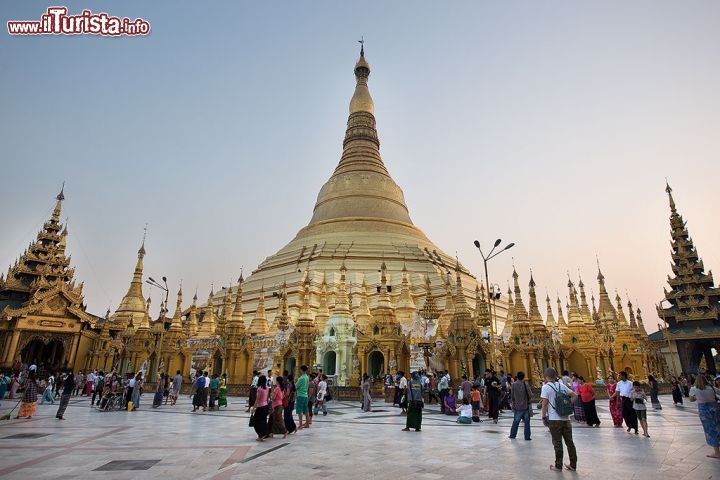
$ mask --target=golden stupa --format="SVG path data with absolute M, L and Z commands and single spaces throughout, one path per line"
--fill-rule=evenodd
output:
M 343 261 L 347 269 L 347 278 L 353 309 L 359 305 L 362 286 L 364 281 L 370 292 L 370 304 L 375 304 L 380 281 L 380 265 L 385 262 L 391 299 L 399 299 L 403 279 L 407 278 L 412 299 L 421 300 L 425 298 L 425 277 L 429 276 L 433 295 L 442 303 L 447 294 L 449 271 L 454 278 L 457 261 L 438 248 L 412 221 L 401 189 L 392 178 L 382 159 L 374 112 L 375 108 L 368 87 L 370 67 L 361 48 L 360 57 L 355 66 L 356 87 L 349 106 L 349 114 L 341 158 L 332 175 L 319 192 L 310 222 L 285 246 L 262 262 L 245 281 L 243 309 L 249 322 L 253 319 L 262 290 L 265 297 L 265 311 L 272 332 L 277 311 L 280 286 L 284 284 L 290 308 L 289 312 L 292 322 L 298 317 L 301 307 L 301 293 L 305 271 L 311 277 L 312 307 L 321 309 L 319 296 L 323 288 L 327 289 L 332 307 Z M 467 298 L 473 304 L 477 280 L 460 264 L 462 283 Z M 498 302 L 498 317 L 505 318 L 505 302 Z M 221 306 L 225 289 L 214 298 L 214 305 Z

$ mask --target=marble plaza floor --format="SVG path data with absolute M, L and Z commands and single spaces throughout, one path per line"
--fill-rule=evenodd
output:
M 665 410 L 648 412 L 651 439 L 639 437 L 613 427 L 605 401 L 600 401 L 601 428 L 590 428 L 574 423 L 573 433 L 579 456 L 578 472 L 551 473 L 548 468 L 554 457 L 549 434 L 536 415 L 532 420 L 533 440 L 508 439 L 511 414 L 502 415 L 498 424 L 457 425 L 434 406 L 425 411 L 422 432 L 401 432 L 405 422 L 398 409 L 383 403 L 375 404 L 373 413 L 362 413 L 356 403 L 331 402 L 329 416 L 316 418 L 311 428 L 288 437 L 256 442 L 253 429 L 248 427 L 249 414 L 245 413 L 245 399 L 231 398 L 229 407 L 219 412 L 191 413 L 190 401 L 185 395 L 175 407 L 150 408 L 151 395 L 144 394 L 138 412 L 98 412 L 91 408 L 86 397 L 74 397 L 62 422 L 54 418 L 58 404 L 38 406 L 38 415 L 31 420 L 0 421 L 0 479 L 67 479 L 90 478 L 125 479 L 171 478 L 176 479 L 309 479 L 318 478 L 365 479 L 397 479 L 534 478 L 635 479 L 697 479 L 720 478 L 720 460 L 705 458 L 712 451 L 706 444 L 694 404 L 676 409 L 668 396 L 661 399 Z M 15 404 L 5 399 L 0 406 L 0 412 L 6 412 Z

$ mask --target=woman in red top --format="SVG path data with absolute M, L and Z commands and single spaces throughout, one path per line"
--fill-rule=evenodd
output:
M 600 426 L 600 421 L 597 414 L 595 403 L 595 397 L 592 385 L 586 383 L 583 377 L 579 375 L 578 380 L 579 385 L 578 388 L 584 411 L 586 420 L 588 426 Z
M 283 438 L 287 438 L 287 430 L 284 421 L 284 411 L 283 407 L 284 391 L 283 393 L 284 380 L 282 376 L 278 376 L 274 385 L 271 397 L 272 402 L 271 406 L 272 410 L 272 418 L 271 437 L 275 434 L 283 434 Z

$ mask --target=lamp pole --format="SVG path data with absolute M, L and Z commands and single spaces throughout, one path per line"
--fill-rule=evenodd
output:
M 516 244 L 510 243 L 500 250 L 495 251 L 502 242 L 501 238 L 495 241 L 493 248 L 490 251 L 487 256 L 483 252 L 479 241 L 475 239 L 474 244 L 478 250 L 483 260 L 484 270 L 487 289 L 488 287 L 488 297 L 490 287 L 487 263 L 488 261 L 505 251 L 510 249 Z M 496 325 L 494 329 L 493 327 L 491 318 L 491 341 L 492 345 L 491 352 L 491 361 L 494 369 L 495 359 L 495 350 L 496 346 L 495 343 Z
M 169 294 L 169 289 L 167 283 L 167 279 L 164 275 L 162 278 L 163 284 L 161 284 L 152 277 L 148 277 L 147 283 L 150 285 L 160 289 L 165 293 L 165 297 L 162 306 L 161 305 L 160 317 L 163 323 L 159 338 L 156 338 L 156 342 L 157 346 L 156 350 L 155 361 L 156 365 L 153 373 L 157 373 L 157 370 L 162 362 L 162 346 L 165 330 L 164 322 L 168 311 L 167 306 Z M 166 364 L 165 368 L 167 368 Z

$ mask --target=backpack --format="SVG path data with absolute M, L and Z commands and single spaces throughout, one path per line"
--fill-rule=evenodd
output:
M 550 404 L 560 417 L 566 417 L 574 413 L 574 407 L 571 398 L 565 391 L 564 392 L 561 385 L 557 390 L 549 382 L 548 385 L 555 393 L 555 404 Z

